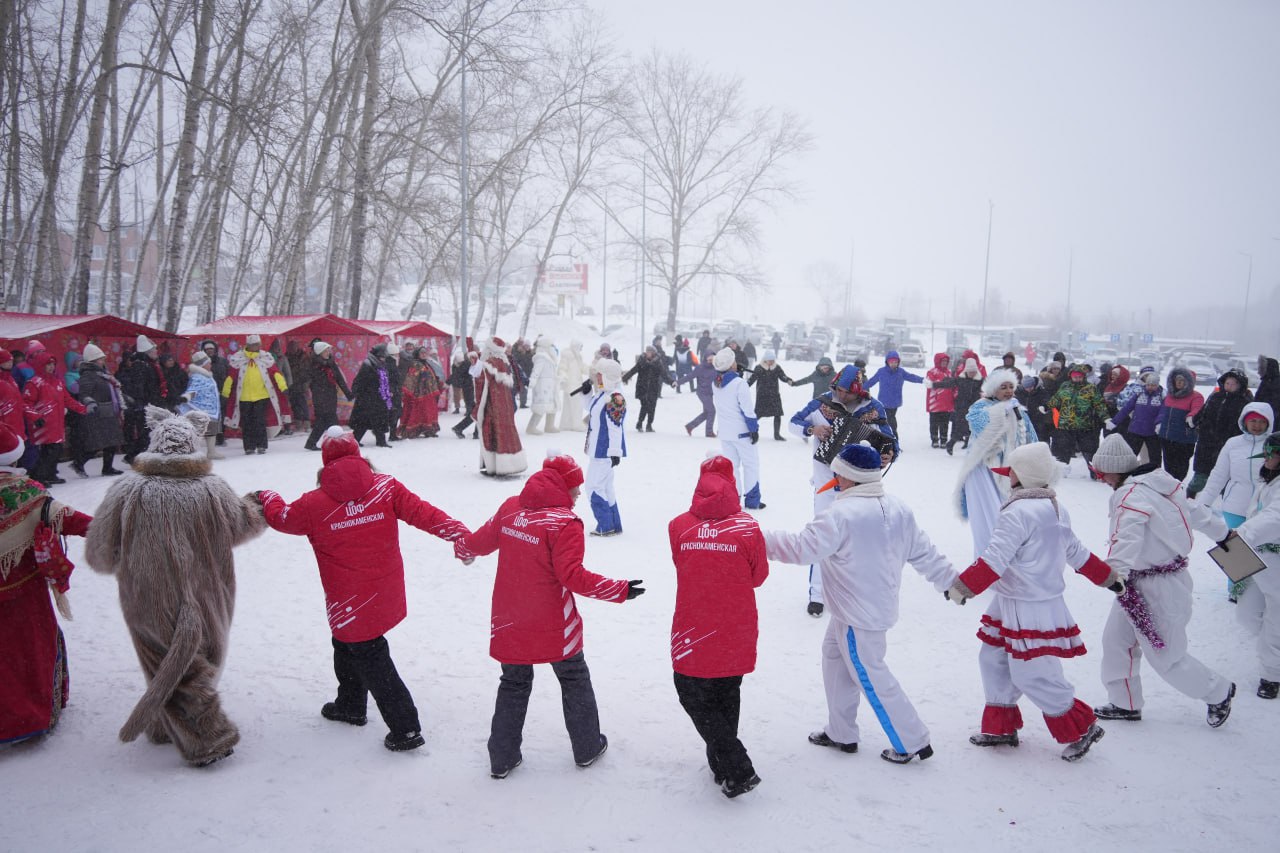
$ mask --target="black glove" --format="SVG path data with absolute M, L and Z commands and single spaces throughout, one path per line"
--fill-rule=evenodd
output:
M 91 415 L 95 414 L 98 409 L 98 403 L 94 400 L 89 400 L 85 405 L 87 415 Z
M 1225 538 L 1216 544 L 1225 551 L 1229 551 L 1229 546 L 1228 544 L 1237 534 L 1230 530 Z
M 641 585 L 644 580 L 630 580 L 628 583 L 628 590 L 626 600 L 631 600 L 645 593 L 647 591 Z
M 610 458 L 611 462 L 611 467 L 617 467 L 620 463 L 620 457 L 616 456 L 612 456 L 608 458 Z
M 757 443 L 759 439 L 759 435 L 758 431 L 753 431 L 748 434 L 753 445 Z
M 36 428 L 42 428 L 45 424 L 45 420 L 42 418 L 36 418 L 33 423 Z
M 1114 593 L 1118 596 L 1123 594 L 1126 588 L 1123 580 L 1116 580 L 1115 582 L 1107 586 L 1106 588 Z
M 589 393 L 592 387 L 592 383 L 590 379 L 587 379 L 576 389 L 570 393 L 571 396 L 579 394 L 585 394 Z

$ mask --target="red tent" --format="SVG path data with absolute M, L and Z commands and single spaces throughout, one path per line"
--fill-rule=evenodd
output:
M 403 348 L 407 345 L 416 345 L 425 346 L 434 353 L 443 365 L 448 365 L 452 339 L 451 334 L 427 322 L 419 320 L 353 320 L 351 322 L 377 335 L 383 340 L 395 343 Z
M 311 314 L 313 315 L 231 316 L 181 332 L 196 346 L 206 340 L 213 340 L 225 357 L 242 348 L 247 334 L 259 334 L 262 349 L 271 351 L 280 361 L 295 342 L 304 351 L 309 350 L 312 340 L 319 338 L 334 347 L 334 358 L 349 384 L 363 360 L 367 357 L 369 349 L 379 341 L 378 335 L 347 320 L 331 314 Z M 344 422 L 348 420 L 350 405 L 339 394 L 339 419 Z
M 26 350 L 30 340 L 39 340 L 57 357 L 60 370 L 65 368 L 65 354 L 72 351 L 81 352 L 86 344 L 92 342 L 107 354 L 109 370 L 115 371 L 124 352 L 133 349 L 138 335 L 144 334 L 155 343 L 161 353 L 171 353 L 185 363 L 188 344 L 184 337 L 146 326 L 107 314 L 85 315 L 55 315 L 0 312 L 0 345 L 9 350 Z

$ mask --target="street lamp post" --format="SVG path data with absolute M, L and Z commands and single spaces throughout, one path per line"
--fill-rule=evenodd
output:
M 1248 265 L 1244 303 L 1243 315 L 1240 335 L 1242 342 L 1247 340 L 1247 332 L 1249 317 L 1248 307 L 1249 307 L 1253 258 L 1252 254 L 1241 251 L 1238 254 L 1245 256 L 1248 260 Z
M 989 265 L 994 203 L 989 200 L 989 221 L 986 254 L 986 260 L 984 270 L 984 282 L 981 319 L 979 350 L 980 354 L 983 344 L 983 340 L 985 337 L 985 328 L 987 312 L 987 297 L 989 274 Z

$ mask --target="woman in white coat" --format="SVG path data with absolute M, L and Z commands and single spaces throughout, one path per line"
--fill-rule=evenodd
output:
M 1243 523 L 1249 512 L 1254 494 L 1262 485 L 1259 475 L 1259 467 L 1253 457 L 1261 452 L 1267 436 L 1274 428 L 1274 414 L 1269 404 L 1253 402 L 1246 405 L 1237 421 L 1242 433 L 1228 439 L 1222 447 L 1203 490 L 1197 494 L 1197 499 L 1209 507 L 1221 493 L 1221 513 L 1229 529 L 1236 529 Z M 1237 603 L 1248 583 L 1248 579 L 1233 583 L 1228 579 L 1226 583 L 1230 602 Z
M 545 432 L 550 433 L 560 432 L 556 422 L 556 414 L 560 407 L 560 395 L 557 374 L 557 357 L 555 347 L 551 339 L 540 335 L 536 340 L 532 371 L 529 380 L 529 407 L 531 412 L 530 419 L 526 432 L 532 435 L 541 434 L 544 430 L 539 426 L 545 416 Z
M 1258 467 L 1260 486 L 1256 493 L 1246 521 L 1237 529 L 1237 533 L 1255 550 L 1267 565 L 1267 569 L 1253 576 L 1255 582 L 1248 585 L 1240 598 L 1237 614 L 1241 623 L 1259 635 L 1257 647 L 1261 676 L 1257 694 L 1262 699 L 1276 699 L 1280 691 L 1280 433 L 1273 433 L 1266 438 L 1262 450 L 1250 460 Z
M 572 340 L 568 348 L 560 354 L 558 365 L 558 377 L 561 401 L 559 429 L 567 431 L 587 431 L 581 404 L 575 404 L 571 393 L 581 388 L 584 382 L 590 379 L 590 374 L 582 353 L 583 343 L 578 340 Z
M 1009 457 L 1017 447 L 1037 442 L 1037 436 L 1027 411 L 1013 396 L 1019 383 L 1016 374 L 1006 368 L 991 371 L 982 384 L 983 398 L 972 405 L 966 416 L 971 432 L 970 443 L 956 488 L 955 499 L 961 517 L 969 520 L 974 546 L 975 559 L 986 550 L 1002 504 L 1011 494 L 1007 478 L 996 478 L 989 469 L 1007 466 Z

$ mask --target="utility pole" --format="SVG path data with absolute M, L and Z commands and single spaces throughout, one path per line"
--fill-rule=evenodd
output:
M 465 342 L 468 332 L 469 279 L 468 259 L 469 250 L 469 192 L 467 98 L 466 76 L 467 64 L 467 52 L 466 33 L 469 27 L 469 12 L 460 41 L 460 63 L 461 93 L 460 102 L 461 124 L 460 144 L 461 198 L 462 207 L 461 214 L 460 287 L 461 305 L 460 310 L 461 328 L 457 331 Z M 494 285 L 500 288 L 500 282 Z
M 1247 332 L 1249 321 L 1249 306 L 1253 258 L 1252 254 L 1241 251 L 1238 254 L 1245 256 L 1248 260 L 1248 266 L 1242 323 L 1239 336 L 1242 343 L 1247 342 L 1248 338 Z
M 986 262 L 984 270 L 984 280 L 979 348 L 979 354 L 981 351 L 983 342 L 982 339 L 985 338 L 985 329 L 987 313 L 987 298 L 989 274 L 989 265 L 994 203 L 989 200 L 989 219 L 986 256 Z
M 1066 306 L 1066 330 L 1068 339 L 1065 343 L 1065 347 L 1064 352 L 1068 352 L 1071 344 L 1070 336 L 1072 331 L 1071 322 L 1071 303 L 1074 249 L 1072 248 L 1069 255 L 1069 263 L 1067 287 Z

